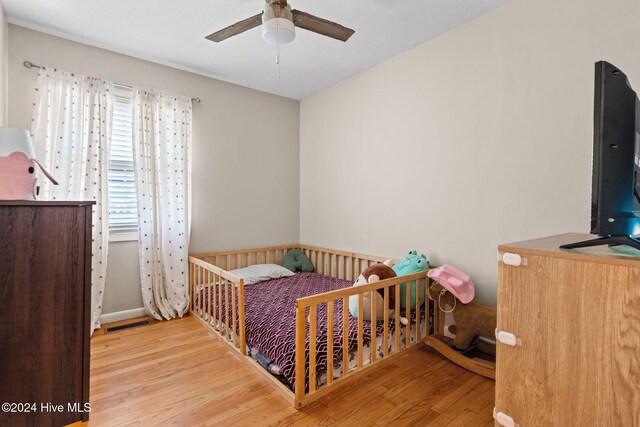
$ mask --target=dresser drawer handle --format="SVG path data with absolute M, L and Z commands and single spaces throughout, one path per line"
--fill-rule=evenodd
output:
M 497 341 L 503 344 L 511 346 L 521 346 L 523 341 L 512 333 L 504 331 L 500 331 L 496 329 L 495 332 L 495 337 Z
M 520 255 L 513 253 L 509 253 L 507 252 L 503 254 L 498 253 L 498 261 L 502 261 L 504 264 L 512 266 L 527 266 L 527 259 L 520 256 Z
M 496 421 L 499 424 L 504 427 L 517 427 L 519 426 L 515 421 L 513 418 L 502 412 L 498 412 L 494 407 L 493 412 L 493 417 Z

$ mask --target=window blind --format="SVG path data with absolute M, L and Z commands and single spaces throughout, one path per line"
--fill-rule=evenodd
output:
M 132 88 L 126 86 L 114 85 L 113 90 L 113 108 L 111 149 L 109 160 L 109 230 L 129 230 L 138 228 L 137 201 L 136 195 L 132 140 L 133 136 L 132 125 Z

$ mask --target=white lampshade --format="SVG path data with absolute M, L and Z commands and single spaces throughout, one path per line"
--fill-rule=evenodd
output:
M 33 146 L 29 131 L 26 129 L 16 128 L 0 127 L 0 156 L 5 157 L 13 152 L 18 151 L 24 152 L 30 159 L 34 159 L 35 155 Z
M 286 44 L 292 42 L 295 37 L 295 26 L 290 20 L 283 18 L 273 18 L 263 22 L 262 27 L 262 31 L 264 40 L 273 44 Z

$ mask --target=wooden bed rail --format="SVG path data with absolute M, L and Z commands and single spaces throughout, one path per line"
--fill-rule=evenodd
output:
M 282 265 L 286 253 L 289 249 L 300 248 L 300 245 L 284 245 L 280 246 L 263 247 L 235 250 L 192 254 L 191 256 L 202 260 L 221 269 L 230 270 L 246 267 L 252 265 L 264 263 L 268 264 L 270 263 Z
M 242 354 L 246 355 L 244 285 L 243 279 L 231 273 L 192 256 L 189 256 L 189 290 L 190 294 L 189 312 L 198 320 L 217 333 L 220 338 Z
M 286 252 L 290 249 L 301 249 L 310 260 L 314 267 L 314 271 L 327 276 L 351 281 L 355 281 L 362 271 L 374 263 L 384 262 L 387 258 L 325 248 L 301 244 L 290 244 L 281 246 L 259 247 L 255 248 L 192 254 L 191 256 L 224 270 L 229 270 L 246 267 L 251 265 L 263 263 L 272 263 L 282 265 Z
M 295 384 L 295 407 L 301 407 L 323 396 L 328 392 L 332 391 L 344 380 L 378 363 L 390 361 L 389 357 L 400 352 L 401 347 L 407 348 L 422 342 L 424 337 L 421 333 L 421 322 L 426 322 L 424 335 L 428 334 L 429 304 L 422 301 L 420 289 L 426 289 L 428 279 L 425 272 L 412 274 L 389 279 L 366 285 L 351 287 L 297 299 L 296 304 L 296 361 Z M 364 322 L 362 315 L 358 317 L 357 348 L 357 366 L 352 373 L 349 369 L 349 296 L 358 296 L 358 312 L 362 313 L 364 309 L 364 294 L 383 289 L 383 317 L 391 320 L 383 322 L 382 347 L 382 356 L 378 357 L 375 332 L 371 333 L 370 351 L 368 364 L 364 364 Z M 317 376 L 316 362 L 317 356 L 317 331 L 319 326 L 327 330 L 326 371 L 326 384 L 316 388 Z M 334 321 L 336 315 L 341 317 L 342 329 L 342 372 L 340 378 L 334 379 Z M 403 316 L 410 320 L 413 311 L 415 319 L 413 334 L 411 321 L 406 325 L 401 324 L 400 298 L 401 286 L 406 286 L 406 308 Z M 326 305 L 327 318 L 325 326 L 317 324 L 317 313 L 321 305 Z M 389 349 L 389 331 L 390 321 L 395 326 L 393 332 L 394 350 Z M 395 296 L 395 308 L 393 317 L 390 316 L 389 301 L 391 291 Z M 371 318 L 377 318 L 376 307 L 376 298 L 370 298 Z M 306 371 L 307 337 L 309 338 L 309 374 L 307 379 Z M 342 313 L 334 313 L 335 303 L 342 300 Z M 416 296 L 415 305 L 411 306 L 411 296 L 410 287 L 414 287 Z M 404 331 L 404 338 L 401 343 L 402 328 Z
M 299 247 L 311 261 L 314 267 L 314 271 L 323 275 L 355 282 L 358 277 L 364 269 L 375 263 L 380 263 L 390 258 L 380 257 L 335 250 L 313 246 L 305 245 L 300 245 Z M 397 260 L 393 259 L 394 263 Z

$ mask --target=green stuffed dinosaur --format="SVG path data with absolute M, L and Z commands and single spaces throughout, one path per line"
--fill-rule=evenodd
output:
M 408 275 L 422 271 L 427 271 L 429 268 L 429 262 L 424 254 L 418 255 L 417 254 L 416 250 L 411 250 L 408 255 L 401 259 L 392 267 L 398 276 Z M 416 295 L 416 282 L 412 281 L 410 285 L 410 302 L 411 306 L 415 311 Z M 404 283 L 400 288 L 400 306 L 402 310 L 406 309 L 406 289 Z M 421 286 L 420 293 L 420 301 L 424 304 L 426 292 L 426 286 Z

